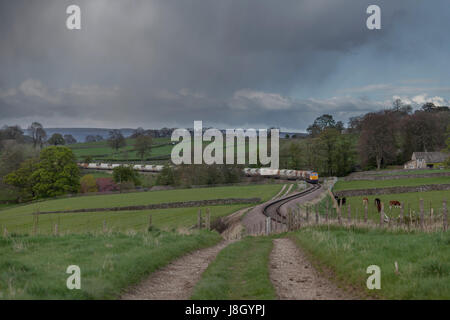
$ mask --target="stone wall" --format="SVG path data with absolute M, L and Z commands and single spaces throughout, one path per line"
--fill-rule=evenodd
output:
M 162 203 L 146 205 L 128 206 L 121 207 L 99 208 L 90 208 L 71 210 L 51 211 L 43 212 L 39 212 L 39 214 L 71 213 L 94 212 L 119 211 L 133 211 L 142 210 L 165 209 L 172 208 L 195 207 L 208 206 L 223 205 L 246 204 L 256 204 L 261 202 L 261 198 L 230 198 L 226 199 L 216 199 L 206 200 L 190 201 L 178 202 Z
M 436 191 L 450 190 L 450 184 L 431 184 L 433 185 L 409 186 L 405 186 L 382 188 L 359 189 L 355 190 L 346 190 L 333 192 L 335 196 L 342 197 L 360 196 L 377 195 L 390 194 L 419 192 Z
M 422 174 L 392 175 L 381 176 L 373 175 L 359 175 L 349 176 L 344 178 L 340 178 L 340 180 L 345 181 L 366 180 L 372 180 L 370 181 L 379 180 L 394 180 L 399 179 L 420 178 L 431 178 L 442 177 L 446 176 L 450 177 L 450 172 L 437 172 L 435 173 Z

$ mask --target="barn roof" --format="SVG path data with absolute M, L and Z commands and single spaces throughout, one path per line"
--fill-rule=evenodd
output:
M 446 161 L 446 159 L 450 156 L 446 154 L 441 152 L 414 152 L 412 156 L 413 159 L 418 160 L 425 160 L 426 163 L 440 163 Z

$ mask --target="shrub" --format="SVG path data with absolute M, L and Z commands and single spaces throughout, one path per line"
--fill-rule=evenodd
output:
M 113 169 L 113 178 L 115 183 L 119 183 L 120 184 L 124 183 L 131 182 L 135 185 L 139 185 L 142 183 L 141 182 L 139 178 L 139 173 L 135 171 L 132 167 L 128 166 L 123 166 L 123 165 Z
M 97 185 L 96 180 L 92 174 L 88 174 L 88 175 L 83 176 L 80 181 L 80 186 L 82 194 L 83 193 L 94 192 L 98 192 L 98 188 Z
M 118 191 L 119 189 L 118 185 L 114 183 L 113 179 L 111 178 L 97 178 L 96 181 L 97 187 L 99 192 L 109 192 Z

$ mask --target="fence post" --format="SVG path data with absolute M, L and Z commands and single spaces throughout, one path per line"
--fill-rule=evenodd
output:
M 198 211 L 198 218 L 197 225 L 200 230 L 202 227 L 202 213 L 200 208 Z
M 342 199 L 339 200 L 338 211 L 338 223 L 341 224 L 342 224 L 341 210 L 342 206 Z
M 401 203 L 400 214 L 400 223 L 403 224 L 404 220 L 404 202 Z
M 443 225 L 444 231 L 447 231 L 448 227 L 447 212 L 447 202 L 445 199 L 443 202 Z
M 347 206 L 348 214 L 347 218 L 348 222 L 349 225 L 351 222 L 351 206 L 349 203 Z
M 380 227 L 383 227 L 384 221 L 384 204 L 385 203 L 381 202 L 380 218 Z
M 271 231 L 271 219 L 270 217 L 266 217 L 266 235 L 270 235 Z
M 152 227 L 152 216 L 153 215 L 149 214 L 148 227 L 148 229 L 146 230 L 150 231 Z
M 368 204 L 366 203 L 364 207 L 364 223 L 367 223 L 368 215 Z
M 57 236 L 58 236 L 58 224 L 55 224 L 54 227 L 54 235 Z
M 316 224 L 319 224 L 319 216 L 317 203 L 315 206 L 315 210 Z
M 3 237 L 6 238 L 8 237 L 8 232 L 6 227 L 4 227 L 3 233 Z
M 422 230 L 424 227 L 424 203 L 423 199 L 420 199 L 420 226 Z
M 306 206 L 306 220 L 308 224 L 309 221 L 309 206 Z
M 208 207 L 206 210 L 206 228 L 209 232 L 210 230 L 210 210 Z

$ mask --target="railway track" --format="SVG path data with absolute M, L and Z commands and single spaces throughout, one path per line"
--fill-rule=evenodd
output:
M 319 189 L 322 186 L 319 184 L 317 184 L 303 191 L 290 196 L 288 196 L 272 202 L 264 207 L 263 210 L 264 215 L 271 218 L 274 221 L 279 223 L 286 224 L 286 217 L 281 214 L 280 210 L 281 206 L 295 199 L 300 198 L 313 192 Z

